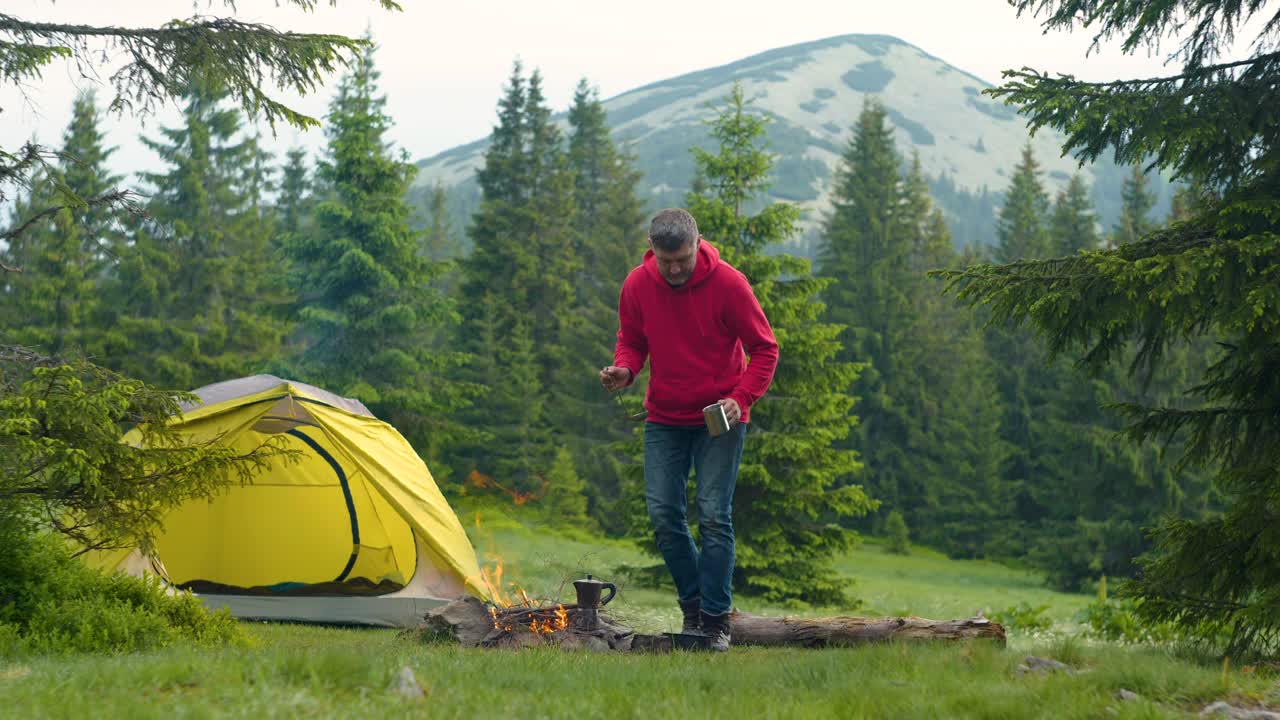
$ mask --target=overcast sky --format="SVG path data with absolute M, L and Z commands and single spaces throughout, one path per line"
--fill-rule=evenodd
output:
M 515 57 L 543 73 L 549 103 L 557 110 L 566 109 L 579 78 L 586 77 L 607 98 L 648 83 L 723 64 L 778 47 L 850 33 L 890 34 L 990 83 L 999 83 L 1002 69 L 1025 66 L 1097 80 L 1170 74 L 1176 69 L 1143 50 L 1125 57 L 1114 42 L 1086 59 L 1091 32 L 1043 34 L 1038 20 L 1026 15 L 1019 19 L 1005 0 L 655 0 L 628 3 L 597 0 L 471 0 L 436 2 L 401 0 L 404 12 L 383 11 L 374 0 L 339 0 L 336 8 L 324 2 L 311 14 L 292 6 L 276 8 L 272 0 L 239 0 L 237 17 L 300 32 L 328 32 L 360 35 L 368 26 L 380 48 L 376 57 L 388 111 L 396 123 L 390 137 L 416 160 L 488 135 L 494 122 L 496 103 Z M 0 87 L 0 147 L 11 148 L 34 135 L 47 144 L 58 144 L 77 87 L 91 86 L 66 65 L 56 65 L 26 88 L 26 100 L 13 86 Z M 222 3 L 144 0 L 5 0 L 6 12 L 31 20 L 131 26 L 154 25 L 174 17 L 230 14 Z M 120 147 L 113 164 L 118 172 L 132 172 L 154 165 L 154 158 L 137 142 L 138 118 L 111 119 L 107 124 L 109 142 Z M 301 132 L 281 126 L 274 148 L 278 153 L 294 143 L 317 149 L 325 142 L 322 129 Z M 321 94 L 295 100 L 295 108 L 316 116 L 323 115 L 337 76 Z M 172 123 L 175 113 L 171 110 L 147 121 L 144 131 L 154 136 L 158 123 Z M 1246 57 L 1253 34 L 1243 33 L 1231 57 Z

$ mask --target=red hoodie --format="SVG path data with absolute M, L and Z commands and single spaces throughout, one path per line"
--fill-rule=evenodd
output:
M 681 286 L 672 288 L 660 274 L 652 249 L 646 252 L 643 263 L 629 274 L 622 287 L 619 303 L 619 328 L 614 365 L 630 369 L 634 380 L 649 357 L 652 366 L 645 404 L 650 422 L 674 425 L 699 425 L 704 422 L 702 408 L 726 397 L 736 400 L 742 411 L 741 422 L 748 423 L 750 406 L 764 394 L 771 383 L 778 360 L 778 346 L 769 323 L 743 274 L 720 258 L 717 249 L 704 239 L 700 242 L 693 276 Z

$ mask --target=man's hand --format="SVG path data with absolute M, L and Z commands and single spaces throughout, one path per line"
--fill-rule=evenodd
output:
M 737 401 L 731 398 L 726 398 L 718 401 L 719 404 L 723 406 L 728 423 L 730 427 L 735 426 L 741 419 L 741 409 Z
M 614 366 L 609 366 L 604 368 L 600 372 L 600 379 L 603 387 L 608 391 L 612 392 L 630 384 L 632 377 L 630 369 Z

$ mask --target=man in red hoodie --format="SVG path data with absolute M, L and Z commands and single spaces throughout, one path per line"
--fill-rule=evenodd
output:
M 600 380 L 609 392 L 631 384 L 649 358 L 650 378 L 645 404 L 648 413 L 644 436 L 644 468 L 646 501 L 657 544 L 674 579 L 684 619 L 683 631 L 709 634 L 714 650 L 728 650 L 730 637 L 731 584 L 735 560 L 732 503 L 750 410 L 770 385 L 778 360 L 778 346 L 771 328 L 745 276 L 720 258 L 717 249 L 699 235 L 694 218 L 684 209 L 666 209 L 654 216 L 649 229 L 650 246 L 642 263 L 624 281 L 619 300 L 619 329 L 613 365 L 601 369 Z M 687 523 L 686 494 L 691 468 L 697 474 L 697 503 L 701 553 L 694 542 Z M 712 438 L 704 421 L 703 407 L 719 402 L 724 408 L 731 430 Z

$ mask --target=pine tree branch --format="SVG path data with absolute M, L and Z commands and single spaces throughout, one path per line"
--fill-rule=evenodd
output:
M 1143 44 L 1158 52 L 1162 40 L 1169 35 L 1177 36 L 1190 25 L 1194 26 L 1170 59 L 1181 54 L 1187 67 L 1200 65 L 1206 60 L 1218 55 L 1224 42 L 1229 43 L 1234 39 L 1236 30 L 1264 8 L 1268 0 L 1235 0 L 1231 2 L 1165 0 L 1161 2 L 1126 0 L 1010 0 L 1019 15 L 1048 16 L 1042 25 L 1046 30 L 1098 27 L 1087 53 L 1097 52 L 1103 40 L 1119 35 L 1123 37 L 1122 50 L 1128 54 Z M 1265 39 L 1275 35 L 1280 25 L 1280 13 L 1277 13 L 1255 38 L 1254 44 L 1261 47 Z
M 126 53 L 129 61 L 109 78 L 117 91 L 110 105 L 112 110 L 150 112 L 159 104 L 183 92 L 196 73 L 206 73 L 225 84 L 249 114 L 260 112 L 273 127 L 277 119 L 305 128 L 319 123 L 270 98 L 260 87 L 268 80 L 283 88 L 306 94 L 318 88 L 323 77 L 340 65 L 345 66 L 369 42 L 338 35 L 282 32 L 270 26 L 224 18 L 195 18 L 172 21 L 158 28 L 130 28 L 31 22 L 0 13 L 0 33 L 7 33 L 12 39 L 0 42 L 0 83 L 16 83 L 24 77 L 39 76 L 41 66 L 60 56 L 73 58 L 82 77 L 92 77 L 88 62 L 91 40 L 102 40 Z
M 1252 182 L 1274 165 L 1275 146 L 1280 136 L 1280 118 L 1257 109 L 1280 105 L 1280 88 L 1274 79 L 1280 74 L 1280 52 L 1272 51 L 1243 60 L 1209 66 L 1188 66 L 1181 74 L 1165 77 L 1085 83 L 1068 74 L 1054 77 L 1030 68 L 1005 71 L 1005 84 L 982 92 L 1016 106 L 1019 113 L 1027 117 L 1032 131 L 1048 125 L 1068 135 L 1062 152 L 1074 155 L 1081 163 L 1097 160 L 1104 152 L 1113 153 L 1117 162 L 1175 169 L 1175 176 L 1194 177 L 1212 188 Z
M 1177 75 L 1099 82 L 1079 81 L 1073 75 L 1059 74 L 1054 77 L 1025 66 L 1020 70 L 1004 70 L 1001 77 L 1008 77 L 1049 81 L 1068 86 L 1075 92 L 1079 93 L 1087 89 L 1101 89 L 1125 87 L 1144 87 L 1190 80 L 1200 80 L 1220 72 L 1238 67 L 1249 66 L 1280 60 L 1280 51 L 1229 63 L 1191 68 Z M 983 92 L 994 97 L 1001 97 L 1014 91 L 1008 86 L 986 89 Z
M 31 216 L 19 225 L 8 230 L 0 233 L 0 241 L 9 242 L 17 238 L 34 224 L 65 209 L 71 208 L 82 209 L 103 206 L 118 206 L 134 215 L 142 215 L 143 211 L 133 200 L 140 196 L 132 190 L 121 190 L 117 189 L 94 197 L 85 199 L 75 198 L 78 202 L 73 202 L 49 206 Z

